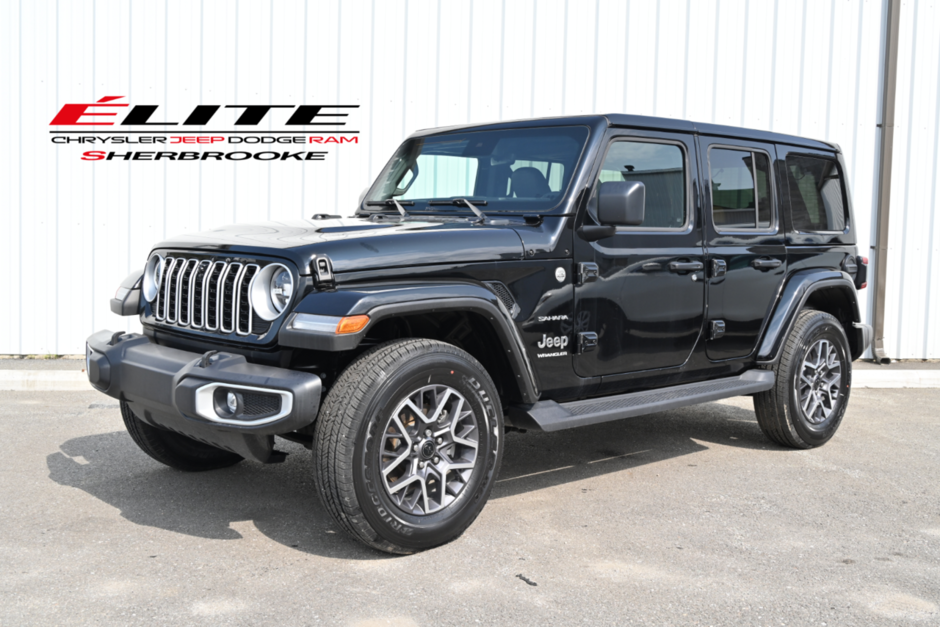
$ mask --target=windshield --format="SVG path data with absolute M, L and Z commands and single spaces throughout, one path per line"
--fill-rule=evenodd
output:
M 485 212 L 530 213 L 551 209 L 563 198 L 588 136 L 586 127 L 550 127 L 544 128 L 453 133 L 410 139 L 403 144 L 381 174 L 364 204 L 371 210 L 396 209 L 392 198 L 410 212 L 434 211 L 470 212 L 467 202 L 483 207 Z

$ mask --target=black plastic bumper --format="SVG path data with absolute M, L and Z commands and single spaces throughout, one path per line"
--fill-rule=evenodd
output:
M 94 387 L 110 396 L 127 402 L 136 416 L 148 424 L 173 431 L 259 462 L 279 461 L 273 449 L 273 434 L 287 433 L 309 425 L 316 419 L 321 395 L 321 381 L 318 376 L 280 368 L 250 364 L 244 356 L 221 352 L 203 355 L 155 344 L 148 337 L 138 334 L 115 334 L 102 330 L 88 338 L 86 352 L 88 377 Z M 211 401 L 216 390 L 224 394 L 229 390 L 275 400 L 277 404 L 267 415 L 227 415 Z
M 853 355 L 853 359 L 860 358 L 871 345 L 873 337 L 873 328 L 869 325 L 861 323 L 853 323 L 853 325 L 859 338 L 857 343 L 858 345 L 857 355 Z

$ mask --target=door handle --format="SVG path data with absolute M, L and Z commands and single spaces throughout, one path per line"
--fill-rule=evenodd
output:
M 669 263 L 669 268 L 671 272 L 696 272 L 704 269 L 704 264 L 701 262 L 684 262 L 674 261 Z
M 761 270 L 765 270 L 774 269 L 782 265 L 782 261 L 778 259 L 760 258 L 762 259 L 756 259 L 751 262 L 751 266 L 757 269 Z

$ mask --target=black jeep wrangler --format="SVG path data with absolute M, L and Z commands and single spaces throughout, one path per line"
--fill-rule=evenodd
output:
M 87 341 L 87 372 L 93 387 L 120 400 L 127 431 L 144 452 L 170 467 L 190 471 L 224 468 L 246 458 L 267 464 L 284 460 L 274 436 L 311 447 L 320 498 L 337 522 L 356 539 L 385 552 L 409 553 L 443 544 L 460 535 L 481 512 L 499 471 L 506 429 L 557 431 L 740 395 L 753 395 L 758 423 L 768 438 L 785 447 L 819 447 L 833 436 L 846 412 L 853 364 L 871 342 L 871 327 L 861 324 L 856 291 L 866 286 L 867 260 L 858 256 L 844 163 L 838 146 L 792 136 L 684 121 L 613 114 L 435 129 L 416 133 L 402 144 L 349 218 L 319 214 L 306 221 L 234 226 L 165 241 L 151 252 L 145 269 L 129 275 L 110 304 L 116 314 L 140 316 L 145 334 L 98 332 Z

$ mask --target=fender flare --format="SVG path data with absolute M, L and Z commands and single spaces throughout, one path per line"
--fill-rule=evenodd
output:
M 479 284 L 448 282 L 439 283 L 365 285 L 311 293 L 303 298 L 288 317 L 278 333 L 278 342 L 280 346 L 331 352 L 355 350 L 371 329 L 383 320 L 402 315 L 451 311 L 463 311 L 478 314 L 491 324 L 502 346 L 516 379 L 524 403 L 535 403 L 540 395 L 534 371 L 528 358 L 522 339 L 509 311 L 493 292 Z M 370 317 L 368 324 L 360 332 L 344 335 L 337 335 L 329 331 L 312 331 L 293 328 L 293 323 L 298 314 L 308 314 L 338 318 L 364 314 Z
M 853 350 L 852 359 L 857 359 L 865 351 L 871 334 L 865 332 L 866 325 L 862 325 L 858 306 L 857 293 L 854 283 L 850 276 L 841 271 L 835 270 L 810 269 L 796 272 L 790 278 L 781 291 L 772 315 L 758 349 L 756 359 L 759 365 L 773 365 L 779 360 L 783 344 L 793 328 L 799 313 L 804 307 L 812 294 L 821 289 L 836 288 L 843 293 L 851 307 L 852 327 L 845 329 Z M 856 335 L 853 342 L 851 335 L 854 331 Z

